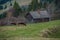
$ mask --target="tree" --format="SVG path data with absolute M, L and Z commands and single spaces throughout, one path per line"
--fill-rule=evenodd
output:
M 13 15 L 16 17 L 20 15 L 18 14 L 22 12 L 22 11 L 18 3 L 15 1 L 13 8 L 15 9 L 15 13 Z
M 2 19 L 6 17 L 7 13 L 5 12 L 1 14 L 0 15 L 0 19 Z
M 29 6 L 28 10 L 31 11 L 33 11 L 37 9 L 39 4 L 38 5 L 38 0 L 32 0 L 32 1 Z

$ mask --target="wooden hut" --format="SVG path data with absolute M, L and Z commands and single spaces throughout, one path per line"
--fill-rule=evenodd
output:
M 37 11 L 32 11 L 26 14 L 26 17 L 29 22 L 43 22 L 50 21 L 51 16 L 49 14 L 46 10 L 42 10 L 44 11 L 40 11 L 40 13 Z

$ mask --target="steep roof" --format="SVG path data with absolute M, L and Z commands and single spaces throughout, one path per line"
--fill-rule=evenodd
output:
M 40 18 L 40 16 L 36 11 L 34 12 L 30 12 L 31 16 L 34 18 Z
M 34 11 L 30 12 L 31 15 L 34 19 L 39 18 L 49 18 L 50 17 L 49 13 L 45 10 L 44 11 L 40 11 L 40 13 L 39 13 L 36 11 Z
M 49 13 L 45 10 L 46 11 L 40 11 L 40 17 L 43 18 L 49 18 L 50 17 Z

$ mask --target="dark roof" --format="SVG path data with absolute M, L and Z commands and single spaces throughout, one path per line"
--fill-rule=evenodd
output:
M 8 1 L 12 1 L 10 0 L 0 0 L 0 5 L 7 3 Z
M 34 18 L 40 18 L 40 16 L 36 11 L 34 12 L 30 12 L 31 16 Z
M 34 19 L 39 18 L 49 18 L 50 16 L 48 12 L 46 11 L 40 11 L 40 13 L 36 12 L 38 11 L 33 11 L 29 13 L 31 14 L 31 15 Z

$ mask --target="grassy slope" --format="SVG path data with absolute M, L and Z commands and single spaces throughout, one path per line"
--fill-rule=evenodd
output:
M 51 27 L 60 25 L 60 20 L 55 21 L 47 22 L 42 23 L 38 23 L 34 24 L 36 23 L 32 24 L 27 24 L 27 26 L 23 27 L 25 26 L 8 26 L 0 27 L 0 38 L 6 38 L 18 36 L 21 37 L 39 37 L 40 31 L 44 29 L 51 28 Z M 60 36 L 60 35 L 59 34 L 59 36 Z

